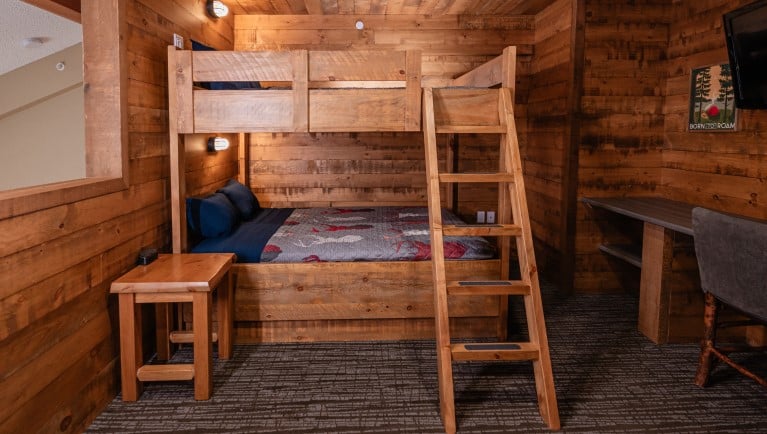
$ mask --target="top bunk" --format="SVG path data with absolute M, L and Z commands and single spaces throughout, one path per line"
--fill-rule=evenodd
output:
M 441 101 L 435 109 L 437 119 L 465 118 L 466 125 L 476 125 L 479 118 L 497 125 L 499 120 L 493 104 L 486 104 L 497 97 L 497 92 L 487 92 L 490 87 L 514 88 L 516 47 L 507 47 L 501 55 L 454 79 L 421 76 L 421 51 L 365 51 L 361 50 L 343 51 L 296 50 L 292 51 L 200 51 L 178 50 L 172 46 L 168 48 L 169 106 L 172 133 L 327 132 L 392 132 L 421 130 L 422 109 L 421 87 L 436 88 L 435 97 Z
M 208 51 L 177 50 L 169 46 L 169 88 L 171 119 L 176 119 L 177 133 L 301 132 L 419 131 L 421 115 L 421 55 L 420 51 Z M 240 89 L 214 90 L 202 88 L 201 83 L 238 83 L 230 86 L 208 86 Z M 260 88 L 242 88 L 248 81 L 269 84 Z

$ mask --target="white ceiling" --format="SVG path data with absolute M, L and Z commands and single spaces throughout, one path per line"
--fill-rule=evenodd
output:
M 47 12 L 18 0 L 0 0 L 0 75 L 64 49 L 82 41 L 82 32 L 80 24 Z M 45 41 L 42 46 L 26 48 L 21 43 L 26 38 L 36 38 L 41 38 Z

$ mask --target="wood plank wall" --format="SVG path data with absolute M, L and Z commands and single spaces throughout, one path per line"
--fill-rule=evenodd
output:
M 767 183 L 764 178 L 767 165 L 767 142 L 764 138 L 767 110 L 739 110 L 736 132 L 709 133 L 705 132 L 687 132 L 687 125 L 691 68 L 728 62 L 721 15 L 729 11 L 750 3 L 750 0 L 712 0 L 703 2 L 684 1 L 675 8 L 669 38 L 664 131 L 666 138 L 663 155 L 662 185 L 665 196 L 677 200 L 684 200 L 714 209 L 767 220 Z
M 424 204 L 426 199 L 422 139 L 422 134 L 363 133 L 357 134 L 251 134 L 249 183 L 261 201 L 272 206 L 321 206 L 331 204 Z M 526 86 L 525 77 L 533 47 L 534 18 L 530 16 L 497 17 L 493 16 L 416 15 L 324 16 L 285 16 L 246 15 L 235 17 L 235 48 L 240 50 L 303 49 L 418 49 L 422 51 L 424 77 L 449 78 L 468 70 L 499 54 L 507 45 L 517 45 L 521 55 L 518 64 L 518 85 Z M 497 139 L 492 142 L 475 137 L 465 136 L 460 139 L 459 152 L 464 169 L 489 168 L 488 164 L 497 164 Z M 472 219 L 478 209 L 494 209 L 497 196 L 495 188 L 463 187 L 459 192 L 460 214 Z M 517 103 L 518 118 L 524 119 L 525 108 L 518 96 Z M 365 29 L 360 31 L 353 28 L 357 18 L 365 22 Z M 520 121 L 522 132 L 526 123 Z
M 134 265 L 139 250 L 146 245 L 167 249 L 169 241 L 169 204 L 166 74 L 166 48 L 173 32 L 195 37 L 221 48 L 231 48 L 232 23 L 222 20 L 215 23 L 206 17 L 198 0 L 125 0 L 127 4 L 128 71 L 129 79 L 129 187 L 123 191 L 0 220 L 1 245 L 0 280 L 0 432 L 81 432 L 117 393 L 118 361 L 115 300 L 107 294 L 111 281 Z M 199 182 L 211 184 L 201 176 Z
M 684 1 L 674 6 L 667 55 L 664 119 L 665 142 L 663 148 L 661 190 L 666 198 L 690 202 L 713 209 L 767 220 L 765 169 L 767 165 L 767 143 L 764 139 L 767 111 L 739 110 L 736 132 L 687 132 L 690 79 L 691 68 L 727 62 L 722 15 L 752 1 L 715 0 L 703 2 Z M 695 338 L 699 335 L 703 303 L 691 237 L 680 237 L 675 244 L 672 272 L 670 335 Z M 681 248 L 685 243 L 689 245 L 688 249 Z
M 585 42 L 583 84 L 581 102 L 578 180 L 578 196 L 661 195 L 662 150 L 664 145 L 664 121 L 663 110 L 666 69 L 666 54 L 671 6 L 667 0 L 647 0 L 635 2 L 614 2 L 599 0 L 585 0 Z M 600 252 L 597 247 L 606 239 L 619 243 L 638 235 L 608 216 L 578 204 L 576 213 L 575 268 L 574 289 L 585 291 L 611 291 L 624 289 L 626 284 L 638 288 L 639 271 Z
M 572 278 L 566 273 L 560 273 L 566 248 L 562 241 L 563 227 L 563 208 L 567 199 L 565 194 L 566 184 L 564 177 L 567 153 L 571 145 L 569 134 L 571 121 L 568 117 L 571 102 L 570 97 L 574 65 L 571 59 L 573 14 L 573 0 L 559 0 L 536 16 L 535 27 L 534 54 L 530 60 L 527 92 L 521 96 L 524 100 L 527 112 L 525 129 L 520 129 L 525 138 L 520 142 L 532 230 L 536 238 L 536 256 L 541 268 L 557 270 L 553 275 L 560 275 L 564 281 Z M 570 283 L 562 281 L 561 285 L 566 288 Z
M 719 210 L 767 219 L 767 208 L 761 202 L 767 193 L 764 175 L 767 149 L 761 133 L 767 114 L 763 111 L 739 111 L 738 132 L 720 133 L 688 132 L 686 127 L 691 68 L 727 61 L 721 14 L 750 2 L 717 0 L 701 2 L 649 0 L 627 4 L 586 0 L 586 43 L 582 111 L 578 196 L 650 195 L 691 202 Z M 636 228 L 625 229 L 631 223 L 579 205 L 577 215 L 575 289 L 587 291 L 619 290 L 638 280 L 638 271 L 597 251 L 597 246 L 606 239 L 617 242 L 641 240 Z M 689 303 L 691 291 L 697 291 L 695 265 L 689 251 L 675 247 L 675 289 L 671 297 L 684 297 L 683 311 L 671 312 L 675 316 L 697 315 L 698 302 Z M 679 245 L 690 245 L 690 239 L 680 239 Z M 684 334 L 686 325 L 680 323 L 677 328 Z

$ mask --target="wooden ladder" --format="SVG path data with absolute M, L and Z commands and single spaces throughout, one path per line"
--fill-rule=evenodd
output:
M 533 365 L 540 415 L 551 430 L 559 429 L 560 425 L 537 271 L 535 260 L 513 109 L 513 97 L 509 88 L 491 89 L 498 92 L 498 125 L 435 125 L 435 91 L 431 88 L 424 88 L 423 125 L 425 145 L 428 202 L 435 304 L 435 319 L 440 405 L 442 419 L 446 432 L 453 434 L 456 430 L 452 362 L 493 360 L 512 361 L 532 361 Z M 503 301 L 510 295 L 523 297 L 529 336 L 529 342 L 470 343 L 452 344 L 450 337 L 447 296 L 476 296 L 480 295 L 500 295 Z M 443 237 L 448 236 L 494 236 L 500 239 L 502 261 L 507 261 L 511 238 L 515 237 L 521 280 L 508 280 L 508 264 L 502 264 L 500 280 L 494 281 L 464 281 L 448 282 L 446 278 Z M 501 134 L 499 173 L 439 173 L 436 135 L 438 133 L 488 133 Z M 498 224 L 442 225 L 440 183 L 499 183 Z

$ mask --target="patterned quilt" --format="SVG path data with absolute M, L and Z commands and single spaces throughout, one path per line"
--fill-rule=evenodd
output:
M 261 262 L 293 263 L 298 262 L 398 261 L 427 260 L 431 258 L 427 207 L 372 207 L 368 208 L 311 208 L 294 210 L 279 230 L 271 237 L 261 255 Z M 495 247 L 483 237 L 444 237 L 445 258 L 450 259 L 489 259 L 495 256 Z M 443 222 L 447 224 L 463 223 L 458 217 L 443 209 Z

